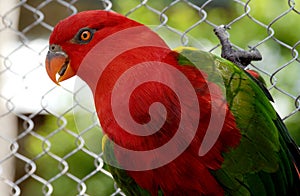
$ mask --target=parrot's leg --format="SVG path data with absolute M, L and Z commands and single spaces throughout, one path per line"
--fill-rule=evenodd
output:
M 260 53 L 256 48 L 252 49 L 249 51 L 241 50 L 237 50 L 233 49 L 231 42 L 229 40 L 229 35 L 226 31 L 226 26 L 222 25 L 215 28 L 214 31 L 220 42 L 222 46 L 222 50 L 221 57 L 222 57 L 236 64 L 242 68 L 244 69 L 245 67 L 251 63 L 251 61 L 257 61 L 262 60 L 262 57 Z

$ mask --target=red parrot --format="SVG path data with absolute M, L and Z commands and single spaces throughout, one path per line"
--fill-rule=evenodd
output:
M 298 170 L 300 157 L 299 151 L 289 135 L 285 126 L 273 108 L 268 97 L 250 74 L 246 73 L 242 68 L 227 60 L 209 53 L 192 48 L 184 47 L 172 50 L 167 45 L 157 34 L 144 25 L 119 14 L 108 11 L 95 10 L 81 12 L 59 22 L 55 27 L 49 39 L 49 51 L 46 58 L 46 70 L 51 80 L 57 84 L 76 75 L 83 79 L 92 90 L 98 118 L 105 135 L 103 139 L 103 156 L 116 182 L 126 195 L 287 195 L 300 195 Z

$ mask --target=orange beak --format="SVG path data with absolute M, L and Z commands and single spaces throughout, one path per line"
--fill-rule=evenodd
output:
M 59 85 L 59 82 L 63 81 L 72 77 L 76 74 L 72 67 L 70 65 L 70 61 L 67 54 L 63 51 L 56 45 L 54 50 L 51 46 L 47 54 L 46 59 L 46 63 L 45 61 L 46 66 L 46 70 L 50 78 L 55 84 Z

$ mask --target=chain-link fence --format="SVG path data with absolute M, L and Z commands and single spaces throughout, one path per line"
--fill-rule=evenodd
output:
M 60 20 L 79 11 L 90 9 L 103 9 L 116 11 L 148 25 L 154 25 L 154 30 L 164 29 L 168 32 L 169 44 L 173 46 L 190 44 L 195 40 L 201 49 L 220 54 L 220 47 L 217 39 L 213 33 L 213 27 L 222 24 L 232 27 L 229 31 L 232 41 L 238 48 L 255 47 L 259 49 L 263 57 L 263 61 L 254 63 L 249 68 L 258 70 L 267 81 L 267 85 L 271 93 L 275 98 L 274 105 L 287 124 L 293 136 L 299 143 L 299 126 L 300 78 L 300 62 L 298 56 L 300 40 L 300 4 L 292 0 L 279 1 L 267 0 L 231 0 L 160 0 L 101 0 L 55 0 L 20 0 L 0 0 L 0 145 L 0 195 L 108 195 L 123 194 L 114 184 L 110 174 L 105 169 L 105 165 L 101 157 L 101 134 L 93 106 L 93 100 L 82 100 L 80 94 L 90 94 L 83 83 L 80 88 L 73 89 L 74 80 L 67 81 L 59 87 L 52 84 L 45 72 L 44 63 L 45 56 L 48 49 L 47 40 L 54 25 Z

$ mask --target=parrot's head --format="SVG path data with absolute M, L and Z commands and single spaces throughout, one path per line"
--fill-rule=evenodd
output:
M 55 27 L 49 39 L 49 50 L 46 59 L 46 70 L 51 80 L 57 84 L 75 75 L 83 59 L 90 50 L 100 41 L 112 34 L 126 28 L 142 25 L 119 14 L 110 11 L 94 10 L 89 11 L 85 11 L 69 17 L 59 22 Z

